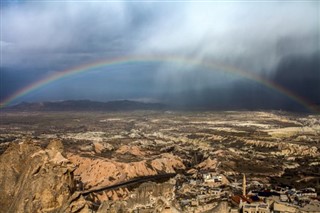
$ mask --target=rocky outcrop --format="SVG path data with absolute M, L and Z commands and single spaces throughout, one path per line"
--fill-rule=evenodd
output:
M 310 156 L 314 157 L 319 156 L 319 152 L 317 147 L 298 144 L 295 144 L 287 142 L 275 142 L 263 141 L 245 140 L 245 144 L 248 145 L 252 145 L 256 147 L 275 148 L 276 148 L 280 151 L 274 152 L 272 153 L 276 155 L 291 156 Z
M 99 142 L 93 142 L 94 149 L 96 153 L 102 153 L 106 151 L 110 151 L 114 150 L 114 148 L 111 144 L 107 143 Z
M 141 151 L 139 147 L 137 146 L 132 146 L 124 145 L 120 147 L 116 152 L 116 153 L 123 154 L 133 154 L 131 155 L 142 157 L 146 155 L 145 152 Z
M 150 212 L 162 212 L 166 207 L 170 206 L 172 202 L 175 198 L 175 181 L 172 179 L 167 182 L 161 183 L 147 182 L 143 183 L 133 191 L 129 193 L 128 199 L 123 200 L 103 201 L 97 212 L 99 213 L 110 212 L 135 212 L 148 206 Z
M 212 159 L 209 156 L 209 158 L 205 160 L 199 164 L 194 167 L 202 170 L 212 170 L 216 169 L 216 168 L 218 164 L 218 160 L 216 158 Z
M 144 160 L 133 162 L 126 163 L 113 160 L 109 159 L 103 159 L 95 158 L 95 159 L 74 154 L 69 154 L 68 158 L 77 168 L 74 173 L 80 180 L 84 185 L 84 190 L 90 189 L 103 186 L 108 186 L 112 185 L 132 179 L 137 177 L 146 176 L 156 175 L 161 173 L 174 173 L 180 169 L 185 169 L 182 159 L 178 157 L 168 153 L 164 153 L 157 158 L 150 160 Z M 117 198 L 112 194 L 108 195 L 108 199 Z M 121 195 L 121 197 L 128 196 L 126 195 Z
M 311 156 L 316 157 L 314 156 L 319 156 L 318 148 L 314 146 L 309 146 L 293 144 L 280 143 L 278 146 L 278 148 L 280 151 L 281 155 L 288 156 L 299 156 L 297 155 L 304 156 Z
M 57 140 L 52 141 L 45 150 L 34 144 L 34 142 L 28 140 L 21 143 L 12 143 L 8 149 L 0 156 L 0 188 L 2 191 L 0 194 L 0 212 L 89 212 L 88 204 L 80 194 L 74 193 L 75 189 L 73 176 L 74 166 L 62 154 L 63 150 L 63 146 L 61 142 Z

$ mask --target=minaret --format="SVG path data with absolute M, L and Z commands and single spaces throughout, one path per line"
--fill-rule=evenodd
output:
M 242 182 L 243 190 L 243 196 L 246 196 L 246 178 L 244 173 L 243 175 L 243 184 Z

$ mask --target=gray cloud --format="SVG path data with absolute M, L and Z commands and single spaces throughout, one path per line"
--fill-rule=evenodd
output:
M 1 81 L 14 82 L 15 87 L 5 87 L 1 92 L 2 99 L 13 91 L 35 80 L 61 70 L 100 59 L 129 55 L 174 55 L 190 57 L 198 60 L 217 61 L 273 78 L 283 58 L 293 54 L 300 55 L 309 55 L 319 50 L 319 3 L 315 2 L 205 2 L 177 2 L 173 3 L 149 2 L 139 3 L 135 2 L 56 2 L 26 2 L 22 4 L 10 4 L 2 6 L 2 34 L 0 43 L 3 55 L 1 67 L 6 69 Z M 155 94 L 162 97 L 169 93 L 177 93 L 193 90 L 198 94 L 205 89 L 214 89 L 221 88 L 226 91 L 234 86 L 239 77 L 226 74 L 217 70 L 210 71 L 203 68 L 182 64 L 169 64 L 158 63 L 147 66 L 137 65 L 126 67 L 116 67 L 120 71 L 107 74 L 96 72 L 94 76 L 79 77 L 75 83 L 72 78 L 59 83 L 59 87 L 52 86 L 46 90 L 40 91 L 32 98 L 39 100 L 44 97 L 56 99 L 74 97 L 81 100 L 80 92 L 87 99 L 117 99 L 117 95 L 121 98 L 154 98 Z M 122 80 L 116 81 L 123 86 L 115 86 L 111 79 L 126 79 L 127 84 Z M 133 74 L 140 71 L 141 74 L 130 75 L 130 68 Z M 60 88 L 64 88 L 63 96 Z M 99 79 L 105 79 L 104 83 Z

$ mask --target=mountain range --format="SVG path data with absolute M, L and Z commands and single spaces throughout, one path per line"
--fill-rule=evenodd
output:
M 106 102 L 102 102 L 86 100 L 67 100 L 63 101 L 59 101 L 39 102 L 23 102 L 19 104 L 7 107 L 2 110 L 9 111 L 116 111 L 137 110 L 158 110 L 165 109 L 166 105 L 159 103 L 148 103 L 135 101 L 125 100 L 114 101 Z

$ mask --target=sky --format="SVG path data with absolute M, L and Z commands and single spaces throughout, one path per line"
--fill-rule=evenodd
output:
M 316 1 L 170 1 L 163 2 L 148 1 L 1 1 L 1 37 L 0 41 L 1 55 L 1 82 L 0 99 L 4 100 L 16 92 L 42 79 L 68 69 L 102 60 L 111 60 L 115 58 L 124 58 L 150 56 L 156 57 L 161 56 L 184 58 L 201 62 L 217 63 L 243 70 L 250 74 L 258 75 L 284 88 L 307 102 L 320 105 L 320 20 L 320 3 Z M 188 107 L 251 109 L 269 108 L 274 109 L 300 109 L 304 107 L 280 92 L 259 83 L 219 68 L 210 68 L 189 63 L 170 63 L 159 60 L 155 62 L 141 62 L 102 67 L 55 81 L 17 99 L 12 102 L 32 101 L 81 100 L 85 99 L 103 101 L 124 99 L 162 102 L 174 105 Z

